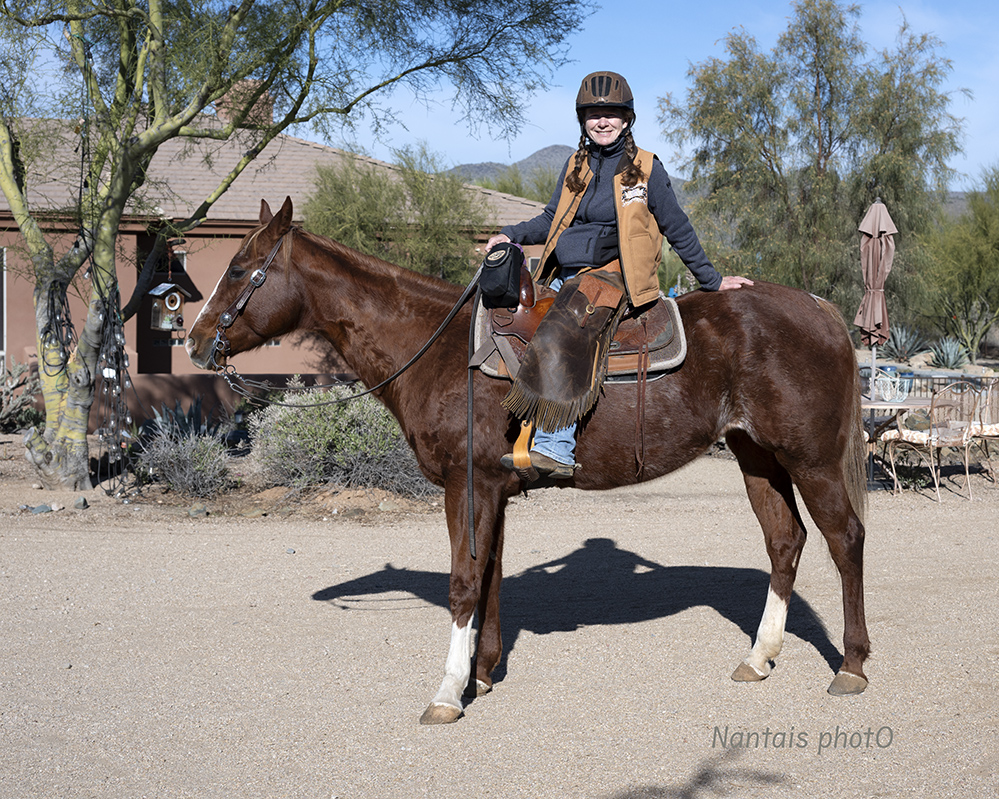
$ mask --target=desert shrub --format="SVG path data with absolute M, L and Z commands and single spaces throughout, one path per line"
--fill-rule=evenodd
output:
M 229 477 L 229 456 L 224 442 L 209 436 L 195 434 L 176 438 L 166 435 L 159 435 L 147 441 L 138 457 L 139 469 L 153 479 L 164 483 L 172 489 L 189 496 L 203 498 L 215 496 L 231 488 L 231 481 Z
M 254 413 L 249 420 L 252 455 L 262 480 L 271 485 L 287 485 L 298 488 L 334 483 L 345 488 L 358 487 L 380 488 L 411 496 L 427 496 L 438 491 L 422 474 L 393 416 L 376 400 L 368 396 L 332 406 L 329 401 L 349 396 L 353 393 L 348 387 L 335 387 L 329 390 L 313 389 L 286 393 L 281 400 L 282 405 L 272 405 Z
M 189 496 L 204 498 L 222 493 L 231 487 L 229 472 L 229 456 L 222 432 L 223 422 L 202 413 L 201 397 L 194 400 L 188 410 L 184 411 L 178 400 L 173 410 L 164 406 L 162 412 L 154 410 L 155 418 L 145 425 L 141 435 L 137 463 L 139 478 L 163 482 L 172 489 Z
M 11 432 L 40 424 L 44 419 L 44 415 L 35 406 L 35 400 L 41 389 L 40 379 L 33 377 L 29 367 L 14 360 L 3 358 L 4 379 L 0 399 L 0 431 Z

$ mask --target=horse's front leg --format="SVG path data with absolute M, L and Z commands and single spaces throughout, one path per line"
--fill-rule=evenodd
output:
M 451 568 L 449 598 L 452 619 L 449 649 L 445 664 L 445 675 L 437 692 L 420 719 L 422 724 L 440 724 L 455 722 L 463 712 L 462 698 L 471 678 L 473 627 L 473 616 L 478 606 L 480 614 L 476 693 L 486 693 L 492 688 L 489 674 L 499 660 L 502 648 L 499 626 L 499 586 L 501 579 L 502 500 L 497 492 L 477 488 L 474 503 L 477 540 L 477 557 L 474 561 L 469 553 L 466 485 L 463 479 L 446 484 L 445 503 L 451 547 Z

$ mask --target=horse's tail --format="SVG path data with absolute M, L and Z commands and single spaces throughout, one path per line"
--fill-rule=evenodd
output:
M 847 485 L 847 492 L 854 510 L 861 523 L 864 524 L 867 499 L 867 435 L 864 427 L 861 403 L 861 389 L 859 369 L 855 351 L 851 346 L 853 379 L 852 384 L 852 405 L 848 421 L 850 428 L 849 439 L 844 454 L 844 473 Z
M 861 383 L 856 352 L 850 340 L 848 328 L 842 314 L 835 305 L 821 298 L 815 297 L 819 304 L 837 323 L 842 330 L 845 344 L 849 349 L 849 356 L 852 378 L 850 382 L 851 392 L 851 406 L 847 420 L 849 427 L 847 444 L 844 450 L 842 466 L 846 483 L 847 492 L 855 513 L 863 525 L 865 518 L 867 499 L 867 435 L 864 427 L 861 403 Z

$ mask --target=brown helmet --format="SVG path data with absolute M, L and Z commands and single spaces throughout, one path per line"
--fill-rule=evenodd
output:
M 631 90 L 625 78 L 618 73 L 606 71 L 599 71 L 587 75 L 583 80 L 576 99 L 577 117 L 582 121 L 584 109 L 603 106 L 624 108 L 629 111 L 629 122 L 633 123 L 635 117 L 634 110 L 634 98 Z

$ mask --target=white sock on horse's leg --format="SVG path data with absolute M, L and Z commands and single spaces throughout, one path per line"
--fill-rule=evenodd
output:
M 458 627 L 457 623 L 453 621 L 449 650 L 445 667 L 445 675 L 438 691 L 424 715 L 424 722 L 456 720 L 464 708 L 461 699 L 471 674 L 471 650 L 472 618 L 470 617 L 464 627 Z M 431 719 L 430 715 L 439 716 L 443 715 L 454 716 L 447 719 Z M 435 712 L 435 708 L 442 712 Z
M 782 647 L 788 609 L 788 601 L 780 598 L 769 586 L 765 609 L 757 633 L 757 637 L 751 653 L 744 662 L 763 677 L 768 676 L 771 670 L 770 662 L 778 655 Z

